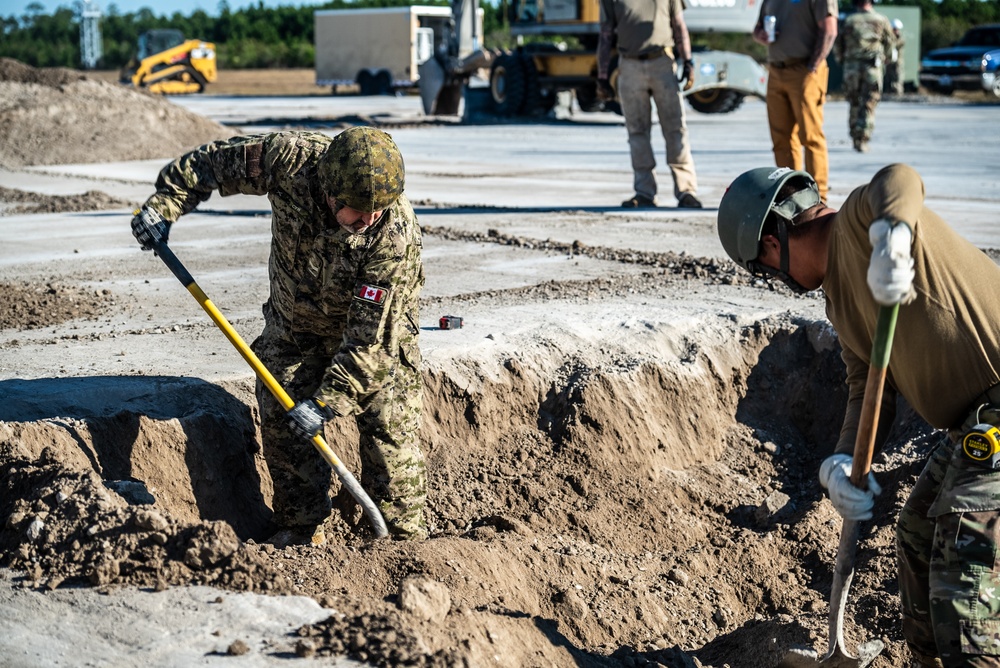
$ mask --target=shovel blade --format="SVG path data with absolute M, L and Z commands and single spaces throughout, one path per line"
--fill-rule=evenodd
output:
M 788 651 L 776 668 L 864 668 L 870 665 L 874 660 L 884 649 L 884 643 L 876 639 L 861 644 L 857 649 L 858 657 L 852 657 L 836 647 L 831 653 L 821 659 L 816 651 L 809 649 L 793 648 Z

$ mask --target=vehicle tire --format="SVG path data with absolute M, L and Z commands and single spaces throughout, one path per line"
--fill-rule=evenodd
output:
M 497 114 L 506 117 L 515 116 L 520 113 L 524 102 L 526 89 L 524 67 L 520 57 L 515 54 L 505 54 L 496 59 L 491 69 L 490 80 L 490 93 Z
M 991 90 L 985 91 L 988 96 L 991 95 L 996 98 L 1000 98 L 1000 71 L 998 71 L 995 76 L 993 82 Z
M 701 113 L 711 114 L 716 113 L 729 113 L 738 109 L 741 105 L 745 96 L 737 91 L 725 88 L 713 88 L 695 92 L 686 96 L 688 101 L 692 108 Z
M 369 96 L 374 94 L 374 86 L 375 88 L 374 76 L 371 71 L 365 69 L 360 71 L 359 71 L 356 77 L 356 82 L 359 87 L 359 94 L 362 96 Z
M 576 99 L 581 111 L 586 112 L 599 112 L 603 110 L 603 105 L 597 98 L 596 87 L 596 83 L 586 83 L 574 88 Z
M 373 82 L 374 94 L 379 95 L 390 95 L 393 93 L 392 82 L 392 75 L 387 69 L 381 69 L 374 76 Z
M 609 112 L 622 116 L 623 114 L 619 94 L 618 96 L 619 84 L 619 79 L 620 73 L 618 67 L 618 61 L 617 56 L 613 57 L 609 66 L 609 82 L 615 94 L 615 99 L 603 103 L 603 110 Z
M 119 75 L 119 83 L 127 85 L 132 85 L 133 81 L 132 79 L 136 72 L 136 68 L 126 66 L 120 70 Z
M 555 95 L 550 91 L 542 91 L 540 83 L 540 74 L 532 57 L 524 53 L 521 57 L 525 78 L 525 97 L 522 109 L 523 116 L 545 116 L 555 105 Z
M 596 87 L 596 83 L 592 82 L 588 82 L 577 87 L 574 90 L 581 111 L 588 112 L 610 112 L 618 115 L 622 115 L 621 105 L 618 99 L 603 102 L 597 99 Z M 611 73 L 610 82 L 613 89 L 617 91 L 617 69 Z

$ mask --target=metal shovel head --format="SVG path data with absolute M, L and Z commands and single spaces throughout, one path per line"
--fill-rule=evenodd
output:
M 829 654 L 821 659 L 816 651 L 809 649 L 791 648 L 776 668 L 864 668 L 872 663 L 875 658 L 884 650 L 884 643 L 880 640 L 874 639 L 859 645 L 857 651 L 858 657 L 852 657 L 836 648 Z

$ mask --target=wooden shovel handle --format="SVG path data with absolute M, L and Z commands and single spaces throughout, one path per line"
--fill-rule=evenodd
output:
M 880 307 L 878 314 L 871 358 L 853 456 L 852 469 L 850 481 L 855 486 L 866 490 L 874 450 L 885 380 L 898 312 L 898 304 L 890 307 Z

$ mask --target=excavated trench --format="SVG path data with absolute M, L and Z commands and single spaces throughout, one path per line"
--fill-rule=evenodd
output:
M 301 630 L 300 655 L 345 654 L 380 665 L 698 665 L 763 666 L 772 664 L 790 644 L 825 645 L 826 600 L 839 521 L 814 481 L 816 468 L 835 443 L 846 395 L 838 346 L 829 325 L 784 317 L 741 326 L 729 321 L 708 335 L 665 341 L 654 332 L 646 349 L 559 352 L 533 358 L 511 355 L 487 363 L 465 360 L 461 375 L 450 369 L 426 369 L 424 447 L 428 458 L 432 539 L 421 544 L 365 540 L 365 520 L 343 493 L 335 501 L 345 536 L 322 548 L 275 549 L 261 543 L 269 529 L 271 485 L 259 448 L 259 425 L 250 379 L 218 386 L 193 378 L 115 377 L 0 381 L 0 565 L 27 572 L 31 585 L 52 588 L 66 584 L 166 586 L 200 583 L 241 590 L 304 593 L 339 611 L 327 624 Z M 883 667 L 900 658 L 893 614 L 891 516 L 916 470 L 908 454 L 925 432 L 913 421 L 897 442 L 895 463 L 882 474 L 886 520 L 870 529 L 871 550 L 859 559 L 873 574 L 857 582 L 858 610 L 877 610 L 889 648 Z M 436 615 L 402 603 L 401 585 L 414 579 L 443 586 L 448 601 Z M 358 471 L 354 425 L 338 422 L 327 437 L 349 468 Z

